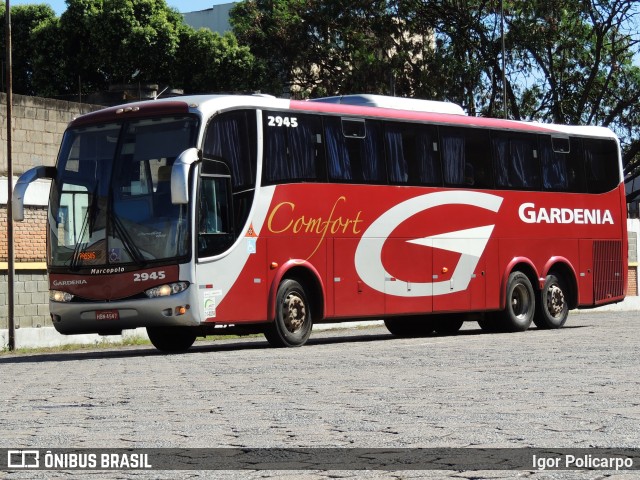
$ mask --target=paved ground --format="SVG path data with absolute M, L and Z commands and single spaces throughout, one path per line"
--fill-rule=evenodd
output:
M 456 336 L 396 339 L 383 328 L 315 332 L 309 344 L 299 349 L 272 349 L 261 338 L 198 343 L 187 355 L 160 355 L 151 346 L 57 353 L 0 356 L 0 375 L 4 381 L 0 393 L 0 448 L 284 447 L 404 448 L 409 447 L 544 447 L 640 447 L 639 312 L 592 312 L 572 315 L 564 329 L 510 334 L 484 334 L 471 322 Z M 58 474 L 60 478 L 296 478 L 541 478 L 586 479 L 615 478 L 614 472 L 439 471 L 363 472 L 354 471 L 232 472 L 156 472 L 152 474 L 132 472 Z M 54 472 L 5 472 L 7 478 L 58 478 Z M 619 473 L 627 479 L 636 475 Z

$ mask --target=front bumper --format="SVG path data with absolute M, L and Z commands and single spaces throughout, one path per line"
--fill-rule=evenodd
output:
M 150 299 L 138 299 L 108 302 L 66 303 L 50 301 L 49 304 L 53 325 L 60 334 L 106 333 L 149 326 L 196 326 L 200 324 L 195 306 L 194 299 L 191 295 L 192 287 L 185 291 L 175 295 Z

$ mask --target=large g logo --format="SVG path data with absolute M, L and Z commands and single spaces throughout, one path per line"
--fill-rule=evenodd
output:
M 486 246 L 495 225 L 489 225 L 410 240 L 414 244 L 457 252 L 461 255 L 450 280 L 438 282 L 412 283 L 411 288 L 407 288 L 407 282 L 400 279 L 392 282 L 385 281 L 391 276 L 382 264 L 382 250 L 385 242 L 392 232 L 402 223 L 413 216 L 430 208 L 446 205 L 466 205 L 483 208 L 495 212 L 500 208 L 503 198 L 490 194 L 472 191 L 443 191 L 423 195 L 409 199 L 391 208 L 375 220 L 363 234 L 355 253 L 355 267 L 360 278 L 370 287 L 383 293 L 404 297 L 417 297 L 441 295 L 462 291 L 468 287 L 471 277 Z

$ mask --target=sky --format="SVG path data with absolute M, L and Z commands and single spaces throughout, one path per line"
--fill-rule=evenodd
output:
M 176 9 L 181 12 L 187 12 L 203 10 L 219 4 L 232 3 L 233 0 L 166 0 L 168 5 Z M 47 4 L 51 6 L 59 17 L 67 7 L 65 0 L 9 0 L 11 6 L 30 4 Z

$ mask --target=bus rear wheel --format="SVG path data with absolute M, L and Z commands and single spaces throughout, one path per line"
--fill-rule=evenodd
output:
M 154 347 L 163 352 L 170 353 L 177 353 L 187 351 L 193 344 L 197 336 L 195 330 L 189 327 L 171 326 L 161 326 L 157 327 L 147 327 L 146 329 L 150 340 Z
M 510 274 L 507 285 L 506 296 L 506 304 L 505 309 L 499 319 L 499 323 L 501 330 L 511 332 L 524 331 L 528 329 L 532 322 L 535 311 L 535 294 L 531 283 L 528 277 L 522 272 L 516 271 Z
M 540 329 L 554 329 L 561 328 L 565 323 L 568 317 L 569 308 L 567 298 L 567 288 L 563 279 L 553 274 L 551 274 L 546 277 L 544 286 L 540 292 L 539 301 L 537 302 L 535 315 L 533 320 L 536 326 Z
M 274 322 L 266 327 L 264 334 L 268 342 L 275 347 L 296 347 L 304 345 L 310 336 L 313 324 L 311 307 L 304 289 L 296 280 L 286 279 L 280 284 L 276 297 L 276 314 Z

